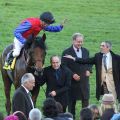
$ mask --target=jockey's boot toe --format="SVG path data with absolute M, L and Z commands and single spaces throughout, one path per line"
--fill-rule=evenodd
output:
M 5 63 L 5 66 L 4 64 L 3 69 L 7 70 L 11 70 L 11 66 L 9 64 Z

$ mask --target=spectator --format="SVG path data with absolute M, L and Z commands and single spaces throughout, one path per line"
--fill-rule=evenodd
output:
M 18 120 L 27 120 L 27 119 L 24 113 L 20 111 L 17 111 L 12 114 L 16 116 L 20 119 Z
M 116 101 L 117 101 L 117 98 L 119 103 L 120 101 L 120 55 L 118 55 L 114 53 L 111 51 L 112 47 L 112 45 L 110 41 L 105 41 L 101 43 L 100 48 L 100 52 L 96 53 L 95 56 L 87 59 L 84 59 L 73 57 L 70 55 L 68 55 L 64 56 L 64 57 L 72 59 L 76 62 L 82 64 L 93 64 L 91 65 L 95 64 L 96 72 L 96 97 L 99 101 L 100 97 L 100 95 L 103 95 L 107 93 L 112 93 Z
M 42 119 L 42 115 L 41 111 L 37 108 L 34 108 L 30 111 L 29 116 L 29 120 L 41 120 Z
M 69 120 L 73 120 L 73 115 L 71 113 L 67 112 L 65 112 L 64 114 L 62 105 L 58 102 L 56 102 L 57 107 L 58 111 L 58 116 L 64 118 L 68 118 Z
M 100 111 L 101 117 L 102 115 L 106 109 L 113 109 L 114 112 L 117 112 L 117 108 L 116 108 L 114 96 L 111 94 L 104 94 L 102 98 L 102 100 L 100 108 Z
M 115 113 L 113 108 L 108 109 L 110 108 L 107 109 L 105 110 L 102 115 L 100 119 L 101 120 L 110 120 Z
M 63 110 L 65 113 L 66 109 L 66 108 L 68 104 L 68 91 L 70 87 L 71 83 L 71 71 L 67 68 L 66 67 L 61 65 L 61 58 L 59 56 L 55 55 L 56 56 L 52 56 L 50 59 L 50 63 L 51 65 L 45 68 L 43 74 L 43 79 L 39 82 L 42 82 L 39 84 L 43 85 L 45 82 L 47 87 L 46 90 L 46 97 L 52 97 L 58 102 L 60 102 L 63 107 Z
M 92 111 L 93 115 L 93 119 L 96 120 L 98 120 L 100 118 L 99 109 L 97 106 L 98 105 L 92 104 L 87 107 Z
M 115 113 L 111 119 L 112 120 L 120 120 L 120 113 L 116 114 Z
M 83 108 L 80 112 L 80 120 L 93 120 L 93 116 L 92 111 L 88 108 Z
M 15 115 L 10 115 L 4 118 L 6 119 L 3 120 L 19 120 L 19 118 Z
M 45 118 L 42 120 L 53 120 L 55 119 L 49 118 Z
M 34 105 L 30 94 L 30 90 L 32 90 L 35 85 L 35 80 L 34 76 L 30 73 L 25 73 L 22 78 L 21 81 L 21 86 L 15 91 L 12 102 L 12 108 L 13 112 L 18 111 L 22 111 L 25 115 L 27 118 L 28 118 L 30 110 L 34 108 Z
M 82 104 L 82 108 L 87 107 L 89 104 L 89 91 L 90 93 L 89 88 L 90 90 L 89 85 L 89 79 L 91 68 L 91 66 L 89 65 L 84 65 L 73 62 L 75 61 L 71 61 L 67 59 L 66 60 L 63 56 L 62 60 L 62 64 L 63 64 L 69 68 L 72 72 L 73 77 L 71 81 L 71 87 L 69 93 L 69 100 L 68 111 L 72 113 L 75 119 L 75 108 L 77 100 L 81 100 Z M 62 56 L 67 55 L 72 55 L 72 56 L 85 59 L 89 57 L 89 51 L 85 48 L 83 46 L 84 40 L 84 36 L 80 33 L 75 33 L 74 35 L 73 33 L 72 40 L 72 46 L 71 46 L 65 50 L 63 51 Z
M 56 101 L 52 98 L 48 98 L 44 101 L 43 106 L 43 115 L 47 118 L 52 118 L 57 117 L 58 113 L 57 104 L 56 106 Z

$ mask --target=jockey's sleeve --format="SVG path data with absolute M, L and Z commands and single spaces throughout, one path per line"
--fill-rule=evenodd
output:
M 14 35 L 23 45 L 26 41 L 26 40 L 22 35 L 24 32 L 30 29 L 32 25 L 31 24 L 29 21 L 26 21 L 22 23 L 15 29 L 14 34 Z
M 63 28 L 63 26 L 62 25 L 58 25 L 56 26 L 48 26 L 44 28 L 45 31 L 54 32 L 60 32 Z

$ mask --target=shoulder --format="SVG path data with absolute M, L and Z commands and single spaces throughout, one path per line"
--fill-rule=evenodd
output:
M 86 51 L 90 51 L 86 48 L 84 47 L 82 47 L 81 46 L 82 50 Z
M 116 60 L 120 60 L 120 55 L 113 53 L 115 52 L 110 51 L 112 58 Z
M 46 73 L 52 70 L 52 67 L 50 66 L 44 68 L 44 73 Z
M 25 88 L 20 87 L 15 91 L 14 96 L 16 98 L 22 98 L 20 97 L 25 96 L 25 92 L 27 92 L 23 89 Z
M 95 53 L 95 57 L 103 55 L 101 52 L 97 52 L 99 53 Z
M 73 48 L 71 47 L 73 46 L 69 47 L 63 50 L 65 51 L 62 52 L 70 52 Z
M 63 70 L 66 75 L 71 74 L 71 70 L 66 66 L 65 65 L 61 65 L 62 72 Z

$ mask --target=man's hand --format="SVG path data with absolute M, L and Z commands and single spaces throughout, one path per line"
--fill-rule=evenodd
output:
M 53 91 L 49 94 L 53 97 L 56 96 L 56 92 L 54 91 Z
M 90 71 L 87 70 L 86 72 L 86 76 L 89 77 L 90 75 Z
M 75 62 L 75 57 L 74 57 L 70 55 L 66 55 L 62 57 L 67 58 L 74 60 Z
M 80 76 L 78 74 L 74 74 L 73 76 L 74 80 L 79 81 L 80 80 Z

